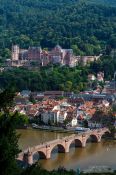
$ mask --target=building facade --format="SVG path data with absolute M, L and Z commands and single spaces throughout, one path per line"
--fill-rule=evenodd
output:
M 98 56 L 82 56 L 84 57 L 79 56 L 75 56 L 72 49 L 63 49 L 61 46 L 57 45 L 51 50 L 49 51 L 44 50 L 40 47 L 30 47 L 26 50 L 27 49 L 20 49 L 18 45 L 13 45 L 12 48 L 12 56 L 10 61 L 10 65 L 13 66 L 19 67 L 22 66 L 26 66 L 28 67 L 33 65 L 38 66 L 46 66 L 49 64 L 58 64 L 63 66 L 64 65 L 71 67 L 75 67 L 78 63 L 80 63 L 84 65 L 88 64 L 88 63 L 96 60 L 100 57 Z

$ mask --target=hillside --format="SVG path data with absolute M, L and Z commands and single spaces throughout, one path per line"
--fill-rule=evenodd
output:
M 27 48 L 30 46 L 36 46 L 40 45 L 44 48 L 52 48 L 55 44 L 59 43 L 62 47 L 67 48 L 73 48 L 75 54 L 80 55 L 92 55 L 99 54 L 107 45 L 109 49 L 116 48 L 116 6 L 115 8 L 116 2 L 112 0 L 71 0 L 59 0 L 57 3 L 56 0 L 15 0 L 0 0 L 0 47 L 1 63 L 4 61 L 2 60 L 10 57 L 10 50 L 12 44 L 19 44 L 23 48 Z M 104 57 L 96 63 L 92 63 L 89 67 L 85 67 L 83 68 L 78 66 L 74 69 L 57 67 L 51 68 L 43 68 L 37 71 L 30 71 L 22 69 L 18 69 L 1 73 L 0 74 L 0 89 L 5 88 L 11 85 L 17 89 L 20 90 L 27 88 L 33 90 L 31 91 L 38 90 L 40 91 L 45 90 L 58 90 L 73 91 L 77 92 L 86 88 L 87 84 L 86 80 L 89 73 L 96 73 L 100 71 L 104 71 L 106 80 L 111 79 L 116 69 L 116 59 L 109 57 Z
M 23 48 L 27 48 L 31 45 L 40 45 L 44 48 L 52 48 L 55 44 L 59 43 L 62 47 L 67 48 L 73 48 L 75 54 L 80 55 L 95 55 L 100 53 L 104 49 L 106 45 L 110 45 L 112 48 L 116 47 L 116 0 L 60 0 L 56 2 L 56 0 L 22 0 L 0 0 L 0 53 L 1 57 L 5 58 L 9 58 L 10 54 L 11 45 L 17 43 Z
M 88 2 L 89 4 L 89 2 L 92 3 L 103 5 L 114 6 L 116 6 L 116 1 L 114 0 L 87 0 Z

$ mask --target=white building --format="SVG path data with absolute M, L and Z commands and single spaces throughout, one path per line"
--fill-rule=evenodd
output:
M 61 111 L 58 117 L 58 123 L 59 123 L 63 124 L 66 119 L 67 115 L 67 112 L 62 111 L 64 112 Z
M 73 118 L 71 122 L 71 126 L 73 127 L 77 125 L 78 123 L 76 118 Z
M 69 108 L 72 106 L 66 102 L 63 102 L 63 103 L 56 105 L 52 107 L 51 106 L 51 110 L 48 106 L 49 109 L 48 110 L 45 106 L 45 110 L 44 108 L 41 113 L 41 118 L 44 123 L 47 124 L 50 122 L 53 123 L 59 123 L 63 124 L 65 120 L 66 120 L 69 115 Z M 71 125 L 75 125 L 76 121 L 77 120 L 73 120 Z
M 59 119 L 59 115 L 60 111 L 45 111 L 41 113 L 41 120 L 46 124 L 50 123 L 48 122 L 54 123 L 58 123 Z

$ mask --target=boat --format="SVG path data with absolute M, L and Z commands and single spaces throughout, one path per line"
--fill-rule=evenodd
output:
M 75 130 L 77 132 L 85 132 L 90 131 L 90 128 L 78 127 L 76 127 Z
M 32 128 L 35 129 L 46 130 L 50 130 L 50 127 L 48 126 L 40 126 L 34 123 L 32 123 Z
M 39 129 L 39 126 L 37 124 L 33 123 L 32 124 L 32 128 L 37 129 Z

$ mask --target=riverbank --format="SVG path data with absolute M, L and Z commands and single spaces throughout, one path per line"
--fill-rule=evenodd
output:
M 40 126 L 35 124 L 31 124 L 33 125 L 30 125 L 22 127 L 16 128 L 19 129 L 33 129 L 39 131 L 51 132 L 68 134 L 77 134 L 84 133 L 84 131 L 79 130 L 81 131 L 76 131 L 74 127 L 69 129 L 65 129 L 61 127 L 47 126 L 46 125 Z M 105 135 L 105 139 L 110 140 L 116 140 L 116 134 L 114 137 L 111 135 L 106 137 Z M 90 131 L 92 130 L 88 130 L 88 132 Z
M 36 125 L 38 126 L 31 126 L 31 128 L 38 130 L 42 130 L 52 132 L 65 133 L 73 134 L 76 133 L 74 130 L 65 129 L 60 127 L 46 126 L 40 126 Z
M 37 174 L 46 175 L 116 175 L 116 171 L 108 167 L 92 167 L 87 170 L 83 171 L 80 171 L 80 170 L 78 167 L 76 171 L 70 170 L 65 169 L 64 167 L 60 167 L 56 170 L 48 171 L 42 168 L 40 165 L 36 164 L 32 167 L 32 166 L 28 168 L 28 172 L 27 170 L 24 170 L 25 173 L 23 174 L 30 175 L 39 175 Z
M 50 126 L 43 125 L 41 126 L 34 123 L 32 123 L 31 127 L 34 129 L 44 130 L 47 131 L 45 130 L 52 132 L 66 133 L 75 134 L 87 132 L 91 131 L 90 128 L 86 128 L 77 126 L 73 127 L 66 128 L 62 127 Z

